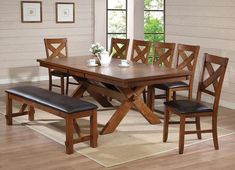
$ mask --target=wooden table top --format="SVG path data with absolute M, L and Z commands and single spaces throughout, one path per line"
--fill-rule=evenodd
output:
M 190 74 L 190 72 L 182 70 L 172 69 L 160 67 L 156 65 L 148 65 L 140 63 L 133 63 L 131 62 L 129 67 L 119 67 L 120 61 L 119 59 L 112 59 L 110 65 L 106 67 L 102 66 L 98 66 L 92 67 L 87 65 L 87 61 L 95 56 L 78 56 L 76 57 L 59 58 L 49 59 L 40 59 L 36 60 L 40 63 L 40 66 L 57 69 L 61 71 L 66 72 L 74 76 L 77 76 L 89 79 L 107 83 L 114 84 L 121 87 L 131 87 L 141 85 L 147 85 L 156 84 L 164 82 L 175 81 L 175 79 L 180 80 L 185 80 Z

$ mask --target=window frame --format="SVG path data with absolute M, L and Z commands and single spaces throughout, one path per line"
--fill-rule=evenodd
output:
M 166 23 L 165 25 L 166 18 L 165 20 L 166 16 L 165 18 L 165 12 L 166 8 L 164 7 L 166 7 L 165 2 L 167 0 L 163 0 L 164 5 L 163 3 L 163 9 L 158 10 L 160 9 L 145 9 L 144 7 L 144 13 L 147 12 L 162 12 L 163 14 L 163 26 L 164 28 L 162 33 L 149 33 L 151 32 L 145 33 L 144 31 L 144 38 L 146 34 L 157 35 L 163 35 L 164 39 L 163 37 L 163 42 L 165 42 L 165 27 Z
M 127 22 L 128 18 L 128 9 L 127 11 L 128 7 L 128 3 L 127 1 L 129 0 L 125 0 L 126 6 L 126 8 L 124 9 L 120 9 L 110 8 L 109 10 L 108 5 L 109 4 L 108 1 L 110 0 L 106 0 L 106 48 L 108 48 L 108 41 L 109 35 L 125 35 L 126 39 L 127 37 L 127 30 L 128 24 L 127 26 L 128 20 Z M 109 11 L 122 11 L 126 12 L 126 23 L 125 21 L 126 26 L 125 33 L 112 33 L 108 32 L 109 23 L 108 22 L 108 15 Z

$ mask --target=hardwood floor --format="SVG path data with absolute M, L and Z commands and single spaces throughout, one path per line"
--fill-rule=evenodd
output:
M 107 169 L 118 170 L 164 170 L 178 169 L 182 170 L 187 169 L 193 170 L 194 169 L 219 169 L 217 170 L 226 169 L 233 169 L 235 165 L 235 135 L 226 136 L 219 139 L 220 150 L 214 150 L 213 143 L 211 140 L 199 144 L 186 147 L 183 155 L 179 155 L 177 150 L 135 161 L 109 168 L 106 168 L 87 158 L 77 153 L 70 155 L 65 154 L 64 150 L 64 146 L 59 144 L 44 136 L 24 126 L 15 123 L 14 126 L 6 126 L 4 115 L 0 114 L 0 170 L 76 170 L 103 170 Z M 219 111 L 218 126 L 224 128 L 235 131 L 235 111 L 233 110 L 221 107 Z M 5 103 L 5 95 L 4 90 L 11 86 L 15 86 L 17 84 L 13 84 L 9 85 L 0 85 L 0 107 L 4 107 Z M 47 88 L 48 86 L 47 82 L 39 82 L 31 84 Z M 208 118 L 202 121 L 209 121 Z

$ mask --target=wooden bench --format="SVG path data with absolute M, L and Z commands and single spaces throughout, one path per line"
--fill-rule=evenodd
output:
M 28 120 L 33 121 L 35 112 L 34 108 L 37 108 L 63 118 L 65 119 L 66 125 L 65 129 L 66 137 L 65 145 L 67 154 L 73 154 L 73 144 L 85 141 L 90 140 L 90 147 L 97 147 L 97 140 L 98 136 L 97 129 L 97 106 L 88 102 L 82 101 L 68 96 L 64 96 L 47 90 L 32 86 L 19 86 L 6 90 L 6 121 L 7 125 L 12 125 L 12 118 L 17 116 L 28 115 Z M 81 134 L 80 129 L 76 121 L 77 117 L 78 118 L 90 116 L 90 135 L 84 136 Z M 17 101 L 22 104 L 22 105 L 18 113 L 12 113 L 12 108 L 13 100 Z M 79 137 L 74 139 L 73 135 L 74 129 Z

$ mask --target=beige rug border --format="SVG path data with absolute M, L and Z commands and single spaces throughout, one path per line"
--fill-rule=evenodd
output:
M 105 165 L 99 161 L 92 158 L 87 155 L 86 155 L 82 153 L 78 151 L 80 150 L 73 150 L 80 154 L 86 157 L 91 160 L 95 161 L 96 162 L 104 167 L 108 168 L 123 164 L 134 161 L 139 160 L 153 156 L 162 154 L 168 152 L 178 149 L 178 147 L 175 148 L 171 149 L 156 153 L 144 156 L 140 158 L 132 159 L 128 160 L 130 161 L 125 161 L 121 163 L 117 163 L 110 166 Z M 24 126 L 29 128 L 52 140 L 64 146 L 65 146 L 65 144 L 44 133 L 43 133 L 40 131 L 29 125 L 22 124 L 21 122 L 15 119 L 13 120 Z M 185 147 L 188 147 L 197 144 L 202 143 L 207 141 L 212 140 L 212 136 L 211 138 L 200 140 L 197 141 L 197 142 L 189 144 L 186 144 Z M 227 136 L 234 135 L 235 133 L 234 131 L 227 129 L 218 127 L 218 129 L 223 129 L 227 131 L 230 131 L 230 133 L 223 135 L 219 135 L 218 138 L 226 137 Z M 4 117 L 6 115 L 2 113 L 1 113 Z

